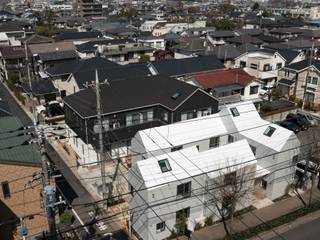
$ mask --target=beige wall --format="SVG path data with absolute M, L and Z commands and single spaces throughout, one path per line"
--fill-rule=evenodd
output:
M 24 187 L 33 177 L 29 177 L 36 172 L 40 172 L 42 168 L 38 167 L 30 167 L 14 165 L 8 165 L 0 164 L 0 182 L 8 181 L 11 194 L 11 197 L 5 199 L 1 189 L 0 199 L 17 217 L 21 217 L 26 215 L 43 212 L 41 214 L 45 216 L 34 215 L 34 219 L 26 220 L 26 224 L 29 229 L 29 236 L 34 235 L 43 231 L 47 229 L 47 221 L 45 215 L 45 210 L 41 208 L 41 201 L 40 194 L 42 186 L 41 182 L 35 182 L 33 185 L 33 189 L 27 186 L 25 191 L 23 192 Z M 21 238 L 18 232 L 14 239 L 21 239 Z

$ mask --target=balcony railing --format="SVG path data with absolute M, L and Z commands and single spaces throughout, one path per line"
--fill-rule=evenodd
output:
M 235 94 L 231 95 L 222 97 L 218 97 L 219 101 L 220 106 L 222 104 L 228 104 L 237 102 L 241 101 L 241 95 L 239 94 Z

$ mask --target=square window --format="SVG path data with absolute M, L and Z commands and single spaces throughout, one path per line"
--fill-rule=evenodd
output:
M 259 86 L 251 86 L 250 89 L 250 95 L 257 94 L 258 92 Z
M 224 184 L 227 185 L 235 185 L 237 181 L 236 176 L 236 172 L 234 171 L 235 172 L 227 173 L 224 177 Z
M 156 232 L 161 232 L 165 230 L 165 222 L 159 222 L 161 223 L 157 223 L 156 226 Z
M 233 116 L 236 117 L 240 115 L 236 107 L 232 108 L 230 108 L 230 110 Z
M 185 222 L 186 219 L 189 218 L 190 214 L 190 207 L 186 208 L 180 210 L 176 212 L 176 221 L 177 223 L 181 222 Z
M 219 136 L 217 137 L 210 138 L 209 144 L 209 148 L 214 148 L 219 146 L 220 141 L 220 137 Z
M 167 172 L 172 170 L 170 165 L 168 161 L 168 159 L 162 159 L 164 160 L 159 160 L 158 163 L 162 172 L 162 173 Z
M 267 137 L 271 137 L 275 131 L 277 129 L 275 128 L 270 126 L 264 131 L 264 135 L 269 136 Z
M 191 195 L 191 182 L 186 183 L 182 184 L 181 184 L 177 186 L 177 196 L 184 197 L 190 197 Z

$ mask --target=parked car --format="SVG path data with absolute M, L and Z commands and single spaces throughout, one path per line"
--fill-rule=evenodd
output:
M 317 121 L 310 113 L 304 112 L 297 112 L 297 115 L 302 117 L 306 119 L 310 124 L 311 126 L 315 126 L 317 125 Z
M 267 93 L 271 93 L 273 89 L 273 86 L 264 86 L 260 88 L 259 94 L 263 96 L 269 94 Z
M 292 122 L 288 121 L 282 121 L 284 122 L 280 122 L 279 125 L 285 128 L 294 132 L 295 133 L 297 133 L 301 131 L 301 128 L 296 124 Z
M 286 118 L 288 122 L 289 121 L 292 122 L 299 126 L 303 131 L 308 129 L 311 125 L 305 118 L 296 114 L 290 113 L 289 113 Z

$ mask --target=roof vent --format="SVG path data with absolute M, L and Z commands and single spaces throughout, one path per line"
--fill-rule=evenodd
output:
M 181 95 L 181 94 L 182 93 L 177 92 L 175 93 L 170 97 L 175 100 Z

